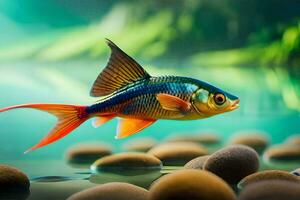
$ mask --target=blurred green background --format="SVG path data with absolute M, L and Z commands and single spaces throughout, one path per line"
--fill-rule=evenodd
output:
M 216 131 L 225 141 L 230 135 L 243 130 L 260 130 L 268 133 L 274 144 L 280 142 L 290 135 L 300 131 L 300 1 L 296 0 L 285 1 L 279 0 L 254 0 L 250 1 L 236 0 L 188 0 L 184 1 L 158 0 L 147 1 L 53 0 L 29 0 L 25 1 L 9 0 L 1 0 L 0 5 L 0 91 L 0 107 L 26 103 L 47 102 L 77 104 L 91 104 L 98 99 L 89 97 L 89 90 L 97 76 L 106 64 L 109 56 L 109 49 L 105 43 L 105 38 L 109 38 L 144 66 L 151 75 L 177 75 L 194 77 L 211 83 L 240 97 L 241 105 L 239 110 L 203 120 L 185 122 L 175 121 L 160 121 L 138 134 L 123 140 L 114 140 L 116 125 L 115 119 L 95 130 L 88 122 L 60 141 L 26 155 L 21 154 L 41 139 L 55 123 L 55 118 L 47 114 L 33 110 L 17 110 L 0 114 L 0 160 L 44 158 L 61 158 L 66 148 L 73 144 L 85 141 L 95 140 L 110 143 L 117 151 L 124 141 L 139 137 L 150 136 L 160 140 L 174 133 L 195 133 L 208 130 Z

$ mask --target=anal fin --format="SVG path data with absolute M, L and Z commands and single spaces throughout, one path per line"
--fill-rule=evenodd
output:
M 140 131 L 153 124 L 153 123 L 157 121 L 154 119 L 143 119 L 125 118 L 121 118 L 119 122 L 117 132 L 116 139 L 124 138 L 134 134 Z
M 98 127 L 109 121 L 115 117 L 117 115 L 107 115 L 105 116 L 96 116 L 92 122 L 93 127 L 97 128 Z

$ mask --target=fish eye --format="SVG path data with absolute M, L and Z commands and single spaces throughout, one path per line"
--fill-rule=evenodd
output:
M 221 105 L 225 103 L 226 99 L 225 95 L 221 93 L 216 93 L 214 96 L 214 100 L 217 105 Z

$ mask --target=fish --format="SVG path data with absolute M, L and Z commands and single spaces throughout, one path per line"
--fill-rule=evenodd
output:
M 29 108 L 47 112 L 57 117 L 57 122 L 53 129 L 38 143 L 26 151 L 26 153 L 50 144 L 64 137 L 90 118 L 94 118 L 93 123 L 93 127 L 98 127 L 118 116 L 119 120 L 115 138 L 120 139 L 130 136 L 139 132 L 153 124 L 158 120 L 164 119 L 171 120 L 191 120 L 207 118 L 215 115 L 235 110 L 239 107 L 239 98 L 212 85 L 203 81 L 193 78 L 177 76 L 152 76 L 136 61 L 128 55 L 109 39 L 105 39 L 111 51 L 107 65 L 95 80 L 90 91 L 90 95 L 100 99 L 93 104 L 89 105 L 75 105 L 47 103 L 25 104 L 12 106 L 0 109 L 0 113 L 14 109 L 21 108 Z

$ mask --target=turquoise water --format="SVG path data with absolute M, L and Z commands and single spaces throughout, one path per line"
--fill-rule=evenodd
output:
M 55 143 L 27 154 L 22 153 L 42 139 L 54 125 L 56 120 L 53 116 L 46 113 L 30 109 L 20 109 L 0 114 L 0 163 L 17 167 L 27 174 L 31 180 L 30 194 L 27 199 L 65 199 L 71 195 L 82 190 L 96 185 L 114 181 L 128 182 L 143 187 L 148 188 L 151 183 L 165 173 L 170 173 L 178 168 L 167 167 L 159 172 L 130 176 L 109 173 L 91 174 L 89 168 L 74 168 L 66 164 L 64 157 L 66 151 L 69 147 L 82 142 L 97 141 L 109 144 L 115 152 L 121 151 L 124 143 L 135 138 L 152 137 L 160 142 L 174 134 L 189 134 L 210 131 L 217 133 L 225 144 L 231 136 L 242 131 L 257 130 L 267 134 L 273 144 L 283 142 L 289 135 L 300 132 L 300 118 L 299 111 L 289 108 L 277 87 L 279 82 L 269 82 L 267 70 L 259 68 L 206 68 L 177 66 L 177 68 L 149 66 L 144 68 L 152 75 L 172 75 L 189 76 L 209 82 L 240 97 L 241 101 L 241 106 L 238 110 L 206 119 L 191 121 L 182 121 L 160 120 L 150 127 L 139 133 L 125 139 L 119 140 L 114 139 L 117 123 L 117 119 L 111 121 L 96 129 L 91 126 L 91 119 L 85 123 L 69 135 Z M 65 63 L 41 63 L 37 62 L 5 63 L 0 64 L 0 108 L 17 104 L 42 102 L 47 103 L 91 104 L 98 99 L 89 96 L 90 88 L 101 69 L 98 65 L 107 61 L 92 62 L 74 61 Z M 261 161 L 261 169 L 283 169 L 281 165 L 267 166 Z M 285 170 L 295 169 L 290 167 Z
M 138 134 L 122 140 L 114 140 L 117 120 L 113 120 L 96 129 L 91 126 L 90 120 L 60 141 L 38 150 L 25 155 L 22 153 L 38 142 L 52 127 L 57 119 L 46 113 L 30 109 L 14 110 L 0 115 L 1 138 L 0 143 L 0 161 L 13 160 L 52 159 L 61 159 L 69 146 L 86 141 L 100 141 L 110 144 L 115 151 L 119 151 L 123 143 L 133 138 L 146 137 L 152 137 L 160 141 L 173 134 L 180 133 L 188 134 L 211 130 L 220 135 L 224 142 L 233 134 L 245 130 L 261 130 L 270 136 L 272 143 L 279 143 L 292 134 L 300 132 L 300 118 L 299 112 L 287 108 L 281 96 L 276 90 L 276 83 L 269 85 L 265 71 L 259 68 L 208 68 L 177 66 L 177 68 L 165 67 L 144 67 L 150 74 L 157 75 L 165 74 L 172 75 L 191 76 L 214 84 L 240 97 L 242 106 L 236 111 L 201 120 L 189 121 L 175 121 L 161 120 Z M 0 89 L 1 93 L 0 102 L 0 108 L 16 104 L 44 102 L 78 104 L 91 104 L 98 99 L 89 97 L 89 91 L 91 86 L 101 69 L 106 61 L 93 62 L 74 61 L 65 63 L 41 63 L 37 62 L 5 63 L 0 64 Z
M 152 182 L 160 177 L 163 174 L 159 171 L 152 172 L 139 175 L 130 175 L 132 176 L 118 174 L 108 173 L 90 174 L 88 168 L 73 168 L 65 163 L 63 160 L 48 160 L 42 162 L 38 160 L 22 161 L 14 160 L 3 162 L 6 164 L 15 166 L 20 169 L 25 173 L 31 178 L 30 194 L 23 194 L 29 200 L 51 199 L 55 199 L 60 200 L 66 199 L 73 194 L 80 191 L 97 185 L 106 183 L 111 182 L 125 182 L 140 186 L 145 188 L 149 187 Z M 2 197 L 0 193 L 0 199 L 2 199 L 3 195 Z M 20 199 L 26 199 L 25 197 Z

